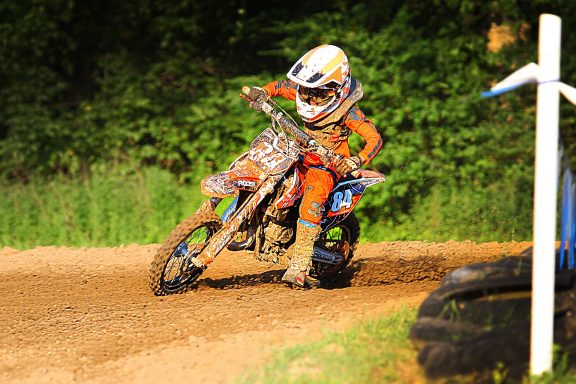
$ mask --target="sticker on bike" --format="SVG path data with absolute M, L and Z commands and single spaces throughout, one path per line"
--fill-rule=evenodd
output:
M 334 212 L 339 212 L 343 208 L 348 209 L 353 205 L 352 193 L 349 189 L 339 192 L 334 193 L 334 200 L 332 204 L 331 210 Z

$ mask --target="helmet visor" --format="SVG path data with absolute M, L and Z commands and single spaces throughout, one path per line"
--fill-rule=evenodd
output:
M 299 86 L 298 90 L 301 100 L 308 104 L 312 105 L 316 105 L 320 106 L 325 105 L 331 101 L 335 97 L 337 92 L 337 88 L 324 86 L 322 87 L 311 88 L 302 86 Z

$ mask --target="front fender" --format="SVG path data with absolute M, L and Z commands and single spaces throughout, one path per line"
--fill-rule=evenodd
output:
M 207 196 L 223 198 L 237 195 L 240 189 L 252 192 L 256 191 L 260 186 L 262 182 L 259 177 L 259 175 L 248 170 L 236 168 L 213 175 L 207 177 L 201 181 L 201 192 Z

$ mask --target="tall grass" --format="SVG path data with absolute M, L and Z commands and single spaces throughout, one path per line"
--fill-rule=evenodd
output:
M 122 174 L 118 170 L 107 174 L 100 172 L 87 179 L 72 180 L 66 177 L 58 177 L 47 182 L 36 179 L 27 184 L 0 184 L 0 247 L 30 248 L 39 245 L 110 246 L 131 243 L 143 244 L 161 242 L 170 230 L 180 221 L 195 211 L 205 198 L 200 192 L 198 181 L 181 185 L 170 172 L 154 168 L 146 168 L 140 171 Z M 378 189 L 368 190 L 356 211 L 362 226 L 362 241 L 369 242 L 392 240 L 418 240 L 437 241 L 454 240 L 497 241 L 524 240 L 531 238 L 531 201 L 521 201 L 517 198 L 518 186 L 503 183 L 488 189 L 476 190 L 469 187 L 461 189 L 447 186 L 435 186 L 429 195 L 419 200 L 402 222 L 392 223 L 385 216 L 385 206 L 378 222 L 372 222 L 364 211 L 372 209 L 363 206 Z M 226 200 L 219 208 L 219 214 L 226 207 Z
M 530 193 L 526 200 L 518 197 L 527 196 L 526 192 L 531 186 L 515 185 L 503 180 L 487 188 L 481 188 L 475 189 L 471 184 L 462 187 L 439 185 L 435 185 L 432 189 L 430 194 L 417 200 L 409 215 L 405 216 L 400 222 L 392 224 L 384 224 L 362 223 L 363 239 L 369 238 L 374 241 L 389 240 L 421 240 L 428 241 L 471 240 L 479 242 L 492 241 L 521 241 L 531 239 L 532 235 L 532 201 Z
M 140 172 L 123 175 L 118 174 L 110 175 L 99 174 L 85 180 L 72 180 L 62 177 L 46 182 L 35 180 L 28 184 L 3 185 L 0 187 L 3 197 L 0 201 L 0 246 L 9 246 L 17 248 L 28 248 L 40 245 L 103 246 L 133 243 L 145 243 L 160 242 L 177 223 L 196 210 L 204 198 L 199 191 L 198 184 L 180 185 L 169 172 L 150 167 Z

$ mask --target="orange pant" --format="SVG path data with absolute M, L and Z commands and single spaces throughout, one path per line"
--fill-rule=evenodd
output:
M 301 219 L 313 224 L 319 224 L 322 218 L 322 214 L 324 210 L 324 205 L 328 198 L 329 194 L 334 187 L 335 181 L 336 173 L 332 173 L 328 170 L 313 167 L 309 167 L 306 172 L 303 186 L 304 192 L 299 211 L 300 219 Z
M 333 167 L 328 168 L 314 155 L 309 154 L 305 156 L 304 163 L 305 173 L 303 185 L 304 192 L 299 210 L 299 218 L 313 224 L 318 224 L 321 222 L 325 204 L 339 176 Z M 334 149 L 334 153 L 349 157 L 350 153 L 347 141 L 343 141 Z

